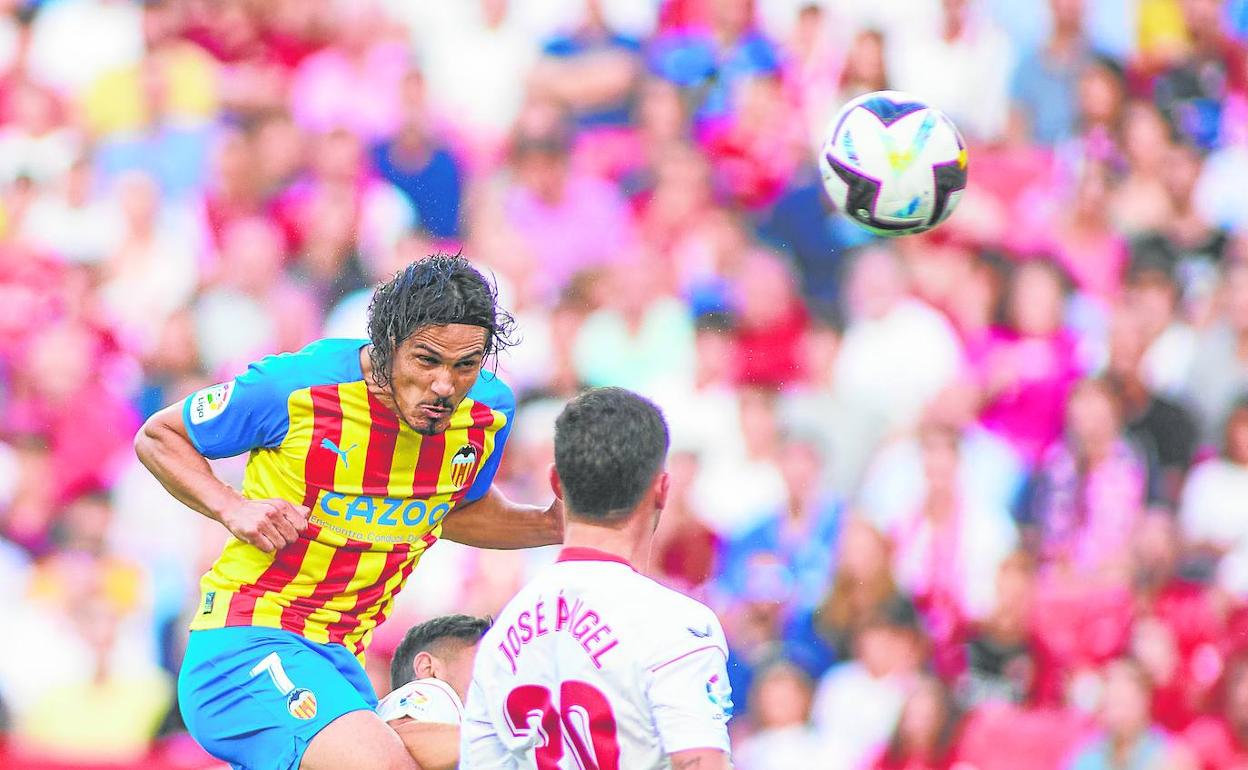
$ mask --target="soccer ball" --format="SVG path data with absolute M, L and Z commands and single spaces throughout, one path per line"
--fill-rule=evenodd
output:
M 818 157 L 826 190 L 838 209 L 863 228 L 882 236 L 897 236 L 927 231 L 945 220 L 956 207 L 967 181 L 967 155 L 964 141 L 953 122 L 940 111 L 907 94 L 895 91 L 879 91 L 860 96 L 844 106 L 835 117 Z

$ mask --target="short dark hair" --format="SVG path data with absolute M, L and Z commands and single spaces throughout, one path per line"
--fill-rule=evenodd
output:
M 448 643 L 456 642 L 466 646 L 477 644 L 492 624 L 491 618 L 454 614 L 435 618 L 410 628 L 396 649 L 391 662 L 391 686 L 394 690 L 412 680 L 414 659 L 422 651 L 437 654 Z
M 609 387 L 587 390 L 572 400 L 556 420 L 554 446 L 555 464 L 562 483 L 568 516 L 605 522 L 622 519 L 641 499 L 650 483 L 662 467 L 669 447 L 668 427 L 659 408 L 645 398 L 622 388 Z
M 410 264 L 376 289 L 368 311 L 368 331 L 371 343 L 369 354 L 375 379 L 382 386 L 388 385 L 392 374 L 395 351 L 412 334 L 425 327 L 461 324 L 483 327 L 486 331 L 486 357 L 495 357 L 497 352 L 513 345 L 514 317 L 497 305 L 497 287 L 460 254 L 435 253 Z

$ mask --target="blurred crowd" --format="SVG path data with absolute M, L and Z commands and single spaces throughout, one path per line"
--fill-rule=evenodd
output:
M 585 385 L 624 385 L 664 406 L 673 432 L 671 504 L 657 533 L 654 576 L 712 604 L 724 621 L 732 653 L 737 768 L 1243 770 L 1248 762 L 1248 3 L 1243 0 L 359 0 L 0 0 L 0 585 L 0 762 L 148 762 L 150 767 L 201 767 L 203 758 L 181 731 L 172 688 L 200 575 L 224 542 L 225 531 L 170 499 L 134 460 L 130 439 L 145 416 L 269 353 L 294 350 L 321 336 L 362 336 L 370 287 L 408 261 L 437 250 L 462 252 L 494 276 L 524 340 L 496 363 L 521 402 L 499 481 L 514 499 L 546 502 L 553 420 L 563 400 Z M 848 98 L 885 87 L 910 91 L 947 111 L 970 142 L 970 184 L 952 220 L 926 236 L 875 241 L 830 210 L 815 164 L 824 124 Z M 369 654 L 380 687 L 396 639 L 410 623 L 446 611 L 494 612 L 552 552 L 488 553 L 442 542 L 429 552 Z M 215 464 L 223 479 L 241 478 L 239 459 Z

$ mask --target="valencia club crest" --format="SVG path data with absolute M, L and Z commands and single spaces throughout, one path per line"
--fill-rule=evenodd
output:
M 474 470 L 478 459 L 477 449 L 472 444 L 465 444 L 456 452 L 451 461 L 451 481 L 456 488 L 461 488 L 466 485 Z

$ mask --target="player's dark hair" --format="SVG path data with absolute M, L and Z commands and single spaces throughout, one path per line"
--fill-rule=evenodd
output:
M 410 264 L 376 289 L 368 311 L 368 331 L 371 343 L 369 354 L 375 380 L 379 385 L 388 386 L 392 375 L 395 352 L 402 342 L 422 328 L 455 324 L 478 326 L 486 330 L 486 356 L 490 358 L 513 344 L 514 318 L 497 305 L 497 287 L 460 254 L 436 253 Z
M 636 506 L 663 465 L 669 446 L 668 428 L 661 412 L 653 403 L 628 390 L 611 387 L 587 390 L 569 402 L 556 420 L 554 444 L 555 463 L 563 488 L 565 506 L 570 517 L 602 522 L 620 521 Z
M 437 655 L 449 643 L 456 643 L 466 646 L 477 644 L 492 624 L 491 618 L 454 614 L 435 618 L 410 628 L 396 649 L 391 662 L 391 686 L 394 690 L 412 680 L 415 657 L 422 651 Z

